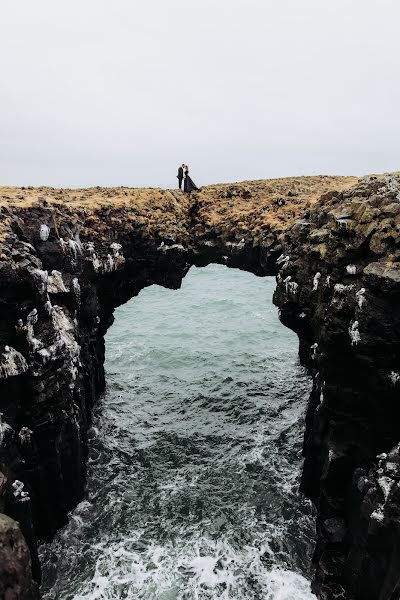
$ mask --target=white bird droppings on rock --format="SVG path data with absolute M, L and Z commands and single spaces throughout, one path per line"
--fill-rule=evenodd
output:
M 372 519 L 376 521 L 381 522 L 384 520 L 384 516 L 382 507 L 379 507 L 371 514 L 370 519 Z
M 11 426 L 7 423 L 3 421 L 3 415 L 4 414 L 0 413 L 0 449 L 2 445 L 6 435 L 9 433 L 12 433 L 12 430 Z
M 52 304 L 50 300 L 49 300 L 45 302 L 44 307 L 45 310 L 50 317 L 52 313 Z
M 356 292 L 356 298 L 359 308 L 362 309 L 363 305 L 366 301 L 365 294 L 366 291 L 365 288 L 361 288 L 360 290 Z
M 378 478 L 378 483 L 380 488 L 382 491 L 384 498 L 384 502 L 386 503 L 391 490 L 394 484 L 394 481 L 390 478 L 385 476 Z
M 277 260 L 276 263 L 277 265 L 284 264 L 288 263 L 290 259 L 290 256 L 282 254 Z
M 76 297 L 78 301 L 80 301 L 81 291 L 81 289 L 79 281 L 77 277 L 74 277 L 72 280 L 72 287 Z
M 73 255 L 75 260 L 77 259 L 77 255 L 82 253 L 82 247 L 80 242 L 72 239 L 71 238 L 68 242 L 68 245 L 70 250 Z
M 24 483 L 18 480 L 15 480 L 12 485 L 14 497 L 18 499 L 23 501 L 27 501 L 29 500 L 29 496 L 27 492 L 23 491 L 24 489 Z
M 38 354 L 41 358 L 44 364 L 45 364 L 50 357 L 50 353 L 48 349 L 44 348 L 43 348 L 38 351 Z
M 182 244 L 174 244 L 170 246 L 167 245 L 163 242 L 161 242 L 160 246 L 156 249 L 164 253 L 170 250 L 174 249 L 180 251 L 187 252 L 187 251 L 186 247 L 185 249 Z M 229 241 L 226 245 L 230 244 Z
M 92 258 L 92 262 L 95 272 L 98 272 L 102 266 L 102 262 L 98 259 L 96 254 L 94 253 L 93 252 Z
M 360 342 L 361 338 L 359 330 L 359 322 L 355 320 L 348 330 L 352 345 L 356 345 Z
M 35 308 L 28 314 L 27 319 L 28 326 L 29 325 L 35 325 L 38 321 L 38 312 L 36 308 Z
M 225 246 L 229 248 L 236 249 L 242 250 L 245 246 L 245 241 L 243 237 L 239 242 L 229 242 L 229 241 L 225 243 Z
M 339 283 L 338 283 L 334 285 L 334 293 L 339 295 L 343 295 L 352 290 L 354 286 L 352 285 L 346 285 Z
M 317 290 L 319 285 L 319 281 L 321 277 L 321 273 L 319 272 L 317 272 L 314 277 L 313 280 L 313 291 L 315 291 Z
M 52 270 L 52 271 L 48 278 L 48 293 L 52 294 L 63 293 L 68 291 L 64 283 L 61 272 L 56 270 Z
M 116 242 L 113 242 L 110 246 L 112 250 L 114 257 L 116 257 L 120 256 L 120 250 L 122 249 L 122 245 Z
M 79 361 L 80 353 L 80 347 L 75 338 L 75 326 L 73 321 L 64 311 L 60 306 L 54 306 L 52 316 L 53 324 L 57 334 L 57 342 L 50 347 L 49 350 L 51 354 L 57 353 L 60 349 L 63 351 L 67 350 L 72 361 L 75 360 Z
M 354 265 L 348 265 L 347 264 L 346 269 L 347 274 L 352 275 L 356 275 L 357 273 L 357 267 Z
M 105 264 L 105 271 L 108 272 L 112 272 L 114 269 L 114 260 L 110 253 L 109 255 L 108 253 L 107 258 Z
M 43 241 L 47 241 L 49 237 L 50 231 L 50 229 L 47 224 L 41 224 L 40 229 L 39 236 L 40 234 L 40 239 Z
M 291 280 L 291 276 L 287 276 L 283 281 L 284 285 L 285 283 L 285 289 L 287 294 L 288 292 L 289 287 L 288 289 L 288 287 Z
M 338 218 L 340 219 L 336 219 L 336 223 L 338 224 L 339 229 L 343 229 L 347 230 L 348 224 L 348 220 L 343 218 Z

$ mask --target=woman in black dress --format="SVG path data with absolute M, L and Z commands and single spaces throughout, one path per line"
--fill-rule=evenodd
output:
M 184 172 L 184 192 L 186 193 L 190 193 L 193 191 L 200 191 L 191 178 L 190 179 L 189 173 L 189 169 L 187 165 L 185 165 Z

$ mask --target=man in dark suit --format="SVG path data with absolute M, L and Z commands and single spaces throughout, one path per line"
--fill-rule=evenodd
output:
M 178 175 L 177 175 L 179 187 L 180 191 L 182 188 L 182 183 L 184 175 L 184 164 L 182 164 L 178 169 Z

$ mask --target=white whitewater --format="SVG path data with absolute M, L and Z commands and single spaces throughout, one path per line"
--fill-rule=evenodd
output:
M 298 495 L 304 410 L 311 383 L 297 361 L 297 337 L 279 323 L 277 311 L 271 303 L 274 281 L 218 266 L 190 270 L 179 292 L 154 287 L 144 290 L 139 297 L 117 310 L 115 323 L 107 335 L 107 391 L 99 407 L 90 434 L 89 482 L 85 500 L 72 512 L 69 524 L 57 536 L 53 543 L 42 547 L 45 599 L 53 600 L 311 600 L 309 566 L 312 549 L 313 525 L 310 504 Z

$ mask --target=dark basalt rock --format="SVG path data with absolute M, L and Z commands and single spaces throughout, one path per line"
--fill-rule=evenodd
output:
M 160 252 L 156 241 L 142 240 L 136 233 L 117 242 L 111 239 L 106 248 L 96 246 L 97 256 L 90 243 L 80 241 L 77 227 L 67 225 L 73 237 L 67 243 L 57 238 L 55 228 L 50 228 L 45 240 L 37 239 L 41 224 L 33 221 L 28 213 L 26 221 L 18 220 L 18 230 L 12 246 L 26 240 L 18 253 L 13 253 L 13 270 L 6 265 L 0 271 L 0 294 L 4 300 L 0 334 L 0 471 L 4 482 L 0 495 L 0 509 L 18 521 L 31 552 L 33 578 L 40 582 L 40 570 L 37 555 L 37 539 L 50 540 L 57 529 L 66 523 L 68 513 L 81 499 L 84 493 L 87 451 L 87 431 L 90 424 L 93 405 L 104 388 L 104 335 L 113 320 L 113 309 L 138 293 L 143 287 L 155 283 L 174 288 L 178 287 L 189 266 L 182 247 L 173 245 Z
M 32 582 L 30 558 L 30 554 L 28 548 L 19 528 L 17 523 L 4 514 L 0 514 L 0 597 L 5 600 L 39 600 L 39 593 L 37 585 Z
M 247 270 L 261 276 L 277 274 L 278 286 L 274 297 L 282 322 L 298 334 L 301 360 L 314 379 L 307 412 L 301 490 L 312 499 L 317 509 L 314 590 L 323 599 L 394 600 L 400 598 L 400 537 L 399 526 L 400 436 L 398 432 L 400 371 L 399 337 L 400 329 L 400 276 L 399 177 L 368 178 L 346 192 L 328 192 L 286 231 L 266 225 L 263 233 L 235 232 L 235 225 L 204 220 L 200 198 L 188 199 L 165 194 L 169 218 L 158 229 L 150 226 L 153 214 L 144 215 L 134 206 L 103 206 L 93 209 L 56 208 L 45 199 L 31 206 L 2 209 L 6 224 L 0 264 L 0 510 L 17 520 L 30 550 L 34 580 L 41 580 L 36 547 L 37 539 L 49 540 L 66 521 L 68 513 L 81 499 L 84 493 L 88 435 L 93 406 L 104 387 L 104 335 L 113 321 L 113 310 L 152 283 L 177 289 L 191 265 L 204 266 L 212 262 Z M 27 600 L 36 589 L 27 576 L 22 586 Z M 21 553 L 21 574 L 27 574 L 27 564 Z
M 367 179 L 343 194 L 339 201 L 334 197 L 322 198 L 322 205 L 311 211 L 308 232 L 300 241 L 295 229 L 287 233 L 284 246 L 289 259 L 278 275 L 278 284 L 274 299 L 281 312 L 281 320 L 299 334 L 303 363 L 307 365 L 313 377 L 314 384 L 308 408 L 304 446 L 305 459 L 301 487 L 302 491 L 312 499 L 317 508 L 317 543 L 314 555 L 315 573 L 313 589 L 320 598 L 354 598 L 358 600 L 394 600 L 400 598 L 399 508 L 398 467 L 400 463 L 398 421 L 400 417 L 399 391 L 400 379 L 400 295 L 400 223 L 394 206 L 400 206 L 400 177 Z M 398 204 L 393 205 L 393 195 Z

